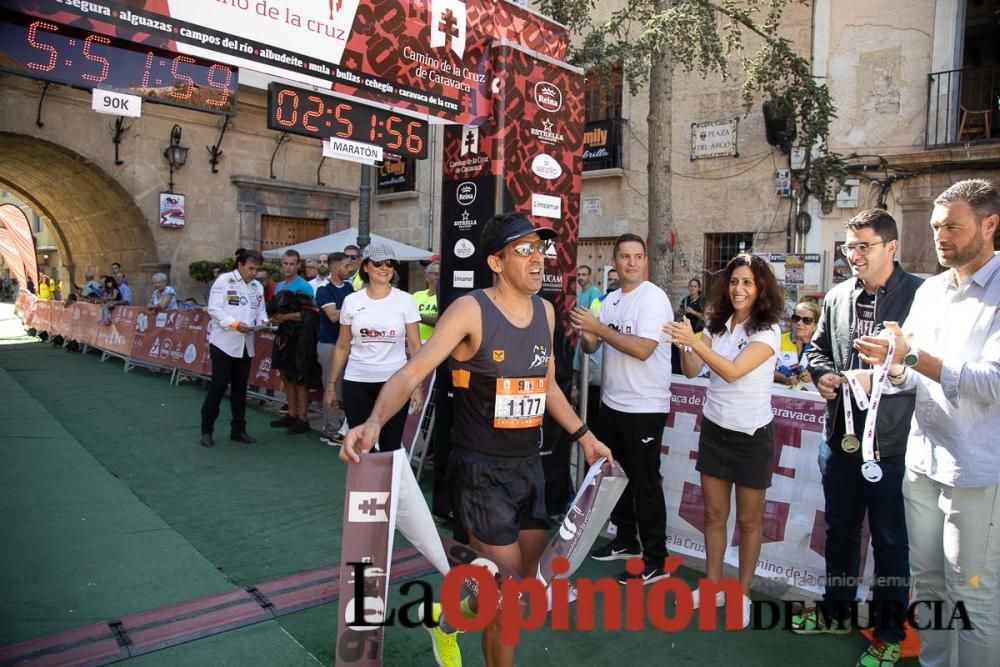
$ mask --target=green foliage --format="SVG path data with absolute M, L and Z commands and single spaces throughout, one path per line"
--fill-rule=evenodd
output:
M 213 271 L 217 268 L 224 272 L 231 271 L 235 268 L 235 256 L 230 256 L 218 261 L 200 260 L 189 263 L 189 275 L 195 280 L 200 282 L 207 283 L 213 280 Z M 269 271 L 275 280 L 280 280 L 281 271 L 279 265 L 271 262 L 265 262 L 260 268 Z
M 620 66 L 633 94 L 647 83 L 652 63 L 668 56 L 673 65 L 689 72 L 696 71 L 704 78 L 715 72 L 725 79 L 730 77 L 729 60 L 733 55 L 738 59 L 743 78 L 742 91 L 745 113 L 762 98 L 772 99 L 788 106 L 796 121 L 798 145 L 812 148 L 806 175 L 806 192 L 826 206 L 832 204 L 846 173 L 840 156 L 827 149 L 826 138 L 835 110 L 828 88 L 813 78 L 810 63 L 795 52 L 790 41 L 779 35 L 782 13 L 792 1 L 807 5 L 806 0 L 625 0 L 624 5 L 598 24 L 590 19 L 598 0 L 539 0 L 540 10 L 568 27 L 583 38 L 571 53 L 571 60 L 605 76 L 613 68 Z M 751 43 L 759 46 L 753 54 L 747 51 Z M 650 99 L 651 108 L 663 101 Z
M 213 273 L 214 269 L 221 266 L 219 262 L 200 260 L 189 263 L 189 273 L 190 277 L 199 282 L 208 283 L 213 279 Z

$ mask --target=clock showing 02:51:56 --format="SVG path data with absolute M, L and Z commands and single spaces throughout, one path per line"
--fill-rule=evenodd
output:
M 395 155 L 420 159 L 427 157 L 428 123 L 424 120 L 315 91 L 274 83 L 268 86 L 268 128 L 315 138 L 338 138 L 376 145 Z

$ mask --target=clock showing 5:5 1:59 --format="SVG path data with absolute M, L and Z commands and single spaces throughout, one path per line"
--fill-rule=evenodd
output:
M 41 19 L 0 10 L 0 70 L 47 81 L 89 89 L 99 88 L 141 96 L 148 101 L 192 108 L 213 113 L 232 114 L 236 112 L 237 88 L 237 68 L 184 54 L 180 54 Z

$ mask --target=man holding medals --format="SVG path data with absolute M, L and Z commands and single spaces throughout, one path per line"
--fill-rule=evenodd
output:
M 930 220 L 938 262 L 949 270 L 928 279 L 916 293 L 910 313 L 901 327 L 887 315 L 886 336 L 866 337 L 853 342 L 863 359 L 873 363 L 890 363 L 888 378 L 902 390 L 915 389 L 915 407 L 906 450 L 906 468 L 902 489 L 909 533 L 914 605 L 920 631 L 920 664 L 925 667 L 996 665 L 1000 659 L 1000 621 L 997 604 L 1000 575 L 1000 458 L 997 447 L 1000 416 L 1000 257 L 993 249 L 1000 220 L 1000 188 L 980 178 L 957 182 L 936 198 Z M 962 603 L 968 622 L 936 623 L 931 601 L 944 601 L 941 617 L 953 618 Z
M 855 600 L 861 567 L 861 528 L 867 511 L 875 564 L 872 609 L 873 643 L 857 662 L 864 667 L 891 665 L 899 658 L 899 644 L 905 633 L 900 621 L 908 604 L 908 543 L 901 488 L 908 428 L 914 405 L 913 392 L 890 392 L 882 395 L 887 368 L 868 366 L 851 346 L 858 337 L 877 335 L 884 320 L 905 320 L 921 279 L 904 271 L 894 259 L 899 242 L 896 221 L 885 210 L 871 209 L 859 213 L 846 224 L 846 242 L 841 246 L 855 278 L 838 284 L 826 296 L 818 327 L 807 357 L 810 372 L 820 394 L 827 400 L 824 440 L 819 459 L 825 496 L 826 540 L 826 587 L 822 609 L 808 609 L 793 618 L 793 631 L 800 634 L 845 634 L 851 632 L 850 605 Z

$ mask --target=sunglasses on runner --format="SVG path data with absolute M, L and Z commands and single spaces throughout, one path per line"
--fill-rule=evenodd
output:
M 791 320 L 794 324 L 800 322 L 806 325 L 810 325 L 814 324 L 816 320 L 810 316 L 800 316 L 796 314 L 791 316 Z
M 354 260 L 358 259 L 359 255 L 355 254 L 345 254 L 345 258 L 350 260 Z
M 384 260 L 369 260 L 371 265 L 376 268 L 380 268 L 384 266 L 394 269 L 397 267 L 397 261 L 393 259 L 388 259 Z
M 511 251 L 516 255 L 522 257 L 529 257 L 536 251 L 544 255 L 551 243 L 551 241 L 543 240 L 542 241 L 517 243 L 511 246 Z

